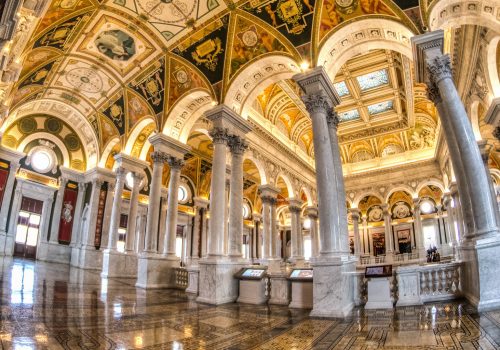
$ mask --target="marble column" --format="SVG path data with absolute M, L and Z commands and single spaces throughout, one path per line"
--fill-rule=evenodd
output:
M 413 198 L 414 210 L 414 219 L 415 237 L 416 241 L 414 246 L 419 254 L 419 259 L 425 259 L 426 255 L 426 248 L 424 245 L 424 238 L 423 234 L 421 217 L 420 204 L 420 198 Z
M 60 185 L 57 193 L 56 198 L 53 214 L 52 224 L 51 228 L 50 233 L 49 243 L 54 244 L 59 244 L 58 240 L 59 228 L 60 221 L 64 197 L 64 193 L 69 179 L 62 177 L 60 179 Z
M 450 194 L 448 192 L 443 198 L 443 206 L 445 211 L 446 209 L 447 216 L 446 220 L 447 224 L 447 231 L 449 239 L 449 243 L 450 241 L 454 247 L 455 246 L 457 241 L 457 237 L 454 223 L 455 221 L 453 209 L 452 204 L 452 199 Z
M 338 141 L 329 128 L 328 124 L 335 128 L 339 118 L 333 111 L 333 107 L 339 103 L 340 99 L 337 94 L 330 79 L 322 67 L 317 67 L 305 73 L 298 74 L 293 78 L 305 93 L 303 99 L 304 103 L 312 121 L 313 139 L 315 154 L 316 181 L 317 187 L 321 245 L 320 256 L 312 261 L 314 273 L 313 288 L 313 309 L 310 316 L 325 317 L 344 317 L 352 311 L 354 305 L 352 273 L 355 269 L 355 259 L 349 256 L 347 221 L 345 202 L 346 195 L 344 189 L 342 171 L 338 153 Z
M 7 236 L 7 221 L 9 210 L 11 200 L 14 187 L 15 177 L 16 173 L 20 166 L 18 162 L 12 162 L 9 169 L 9 174 L 5 186 L 5 190 L 4 195 L 1 202 L 0 217 L 0 235 Z M 4 247 L 0 245 L 0 254 L 4 254 Z M 0 244 L 4 244 L 4 240 L 1 241 Z
M 276 245 L 274 236 L 276 233 L 275 208 L 277 196 L 280 192 L 278 189 L 270 185 L 263 185 L 259 188 L 262 204 L 263 236 L 263 250 L 262 259 L 264 263 L 270 260 L 276 259 Z
M 243 220 L 243 155 L 248 146 L 248 145 L 244 138 L 237 136 L 232 136 L 229 142 L 229 146 L 231 153 L 231 168 L 230 187 L 229 210 L 229 247 L 228 256 L 233 259 L 237 260 L 242 258 L 242 252 Z
M 364 245 L 363 243 L 363 248 L 364 252 L 362 252 L 362 255 L 366 254 L 373 255 L 373 249 L 371 249 L 369 242 L 370 241 L 368 235 L 369 235 L 367 218 L 366 216 L 362 216 L 362 225 L 363 239 Z
M 153 163 L 153 172 L 150 187 L 146 229 L 145 246 L 144 252 L 149 253 L 156 253 L 158 248 L 158 242 L 157 242 L 159 222 L 160 200 L 160 195 L 161 191 L 163 170 L 166 159 L 166 155 L 162 152 L 154 151 L 151 155 Z
M 131 190 L 129 211 L 128 218 L 127 226 L 126 243 L 126 248 L 125 246 L 127 252 L 135 252 L 136 230 L 138 218 L 137 213 L 138 207 L 140 186 L 144 176 L 141 174 L 136 172 L 132 172 L 133 186 Z
M 462 208 L 461 197 L 460 197 L 456 183 L 452 183 L 449 187 L 450 191 L 450 194 L 454 204 L 453 207 L 453 211 L 456 224 L 455 225 L 456 230 L 455 230 L 457 242 L 459 246 L 461 241 L 462 241 L 466 231 L 464 221 L 464 216 Z
M 177 222 L 178 212 L 178 194 L 181 170 L 181 169 L 184 164 L 184 160 L 170 156 L 167 161 L 170 168 L 170 178 L 168 188 L 168 203 L 167 207 L 166 230 L 164 242 L 165 242 L 164 246 L 163 255 L 168 259 L 179 263 L 179 259 L 176 255 Z
M 104 216 L 102 222 L 102 227 L 100 245 L 100 249 L 105 250 L 108 245 L 110 234 L 111 223 L 113 203 L 115 190 L 116 180 L 116 176 L 112 182 L 107 181 L 107 191 L 105 201 Z
M 222 128 L 214 128 L 209 132 L 212 138 L 214 150 L 213 155 L 212 171 L 210 193 L 210 219 L 209 223 L 210 229 L 210 234 L 208 238 L 208 257 L 218 257 L 224 255 L 224 232 L 226 205 L 225 184 L 227 144 L 229 139 L 229 136 L 226 129 Z
M 253 262 L 255 262 L 259 260 L 262 256 L 262 240 L 260 236 L 260 229 L 262 217 L 262 215 L 255 213 L 252 214 L 252 218 L 254 225 L 254 237 L 252 242 L 253 244 L 254 251 L 253 258 Z
M 122 205 L 123 201 L 122 195 L 125 182 L 126 170 L 120 167 L 116 169 L 116 177 L 115 190 L 111 214 L 110 228 L 107 247 L 107 250 L 112 251 L 117 251 L 118 231 L 120 222 L 121 212 Z
M 361 246 L 359 231 L 360 210 L 356 208 L 352 208 L 350 209 L 351 215 L 351 217 L 353 225 L 354 247 L 354 254 L 359 257 L 362 253 Z
M 300 252 L 301 248 L 300 241 L 302 238 L 302 229 L 300 220 L 301 210 L 302 201 L 290 197 L 289 202 L 289 209 L 291 216 L 291 255 L 289 259 L 292 263 L 300 264 L 304 259 L 303 253 Z
M 319 256 L 320 248 L 320 241 L 318 233 L 318 209 L 314 206 L 307 207 L 305 212 L 310 222 L 311 247 L 311 258 L 315 258 Z
M 194 225 L 193 231 L 192 248 L 192 253 L 190 261 L 187 265 L 197 266 L 199 260 L 202 256 L 202 248 L 201 250 L 203 228 L 204 224 L 204 218 L 208 204 L 209 202 L 205 199 L 196 197 L 193 198 L 195 210 Z
M 389 205 L 387 204 L 383 204 L 382 206 L 384 218 L 384 222 L 385 242 L 385 253 L 387 262 L 391 262 L 392 261 L 393 253 L 393 247 L 394 247 L 392 230 L 391 219 L 391 214 L 389 210 Z
M 71 239 L 70 243 L 70 247 L 74 247 L 79 246 L 81 239 L 80 235 L 81 233 L 80 231 L 82 219 L 83 203 L 85 196 L 87 187 L 87 183 L 80 182 L 78 185 L 78 192 L 77 197 L 74 214 L 74 219 L 72 229 Z

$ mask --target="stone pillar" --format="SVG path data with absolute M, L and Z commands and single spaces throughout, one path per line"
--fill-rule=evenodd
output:
M 391 214 L 389 211 L 389 205 L 387 204 L 383 204 L 382 206 L 384 217 L 385 240 L 385 253 L 387 262 L 392 262 L 393 252 L 393 247 L 394 247 L 392 230 L 391 219 Z
M 452 199 L 450 194 L 449 193 L 444 195 L 443 200 L 443 206 L 447 213 L 447 231 L 449 239 L 449 242 L 451 242 L 453 247 L 455 248 L 457 242 L 457 238 L 455 224 L 454 225 L 455 220 L 454 215 L 454 209 L 452 206 Z
M 426 253 L 426 248 L 424 245 L 424 238 L 423 234 L 421 217 L 420 206 L 420 198 L 413 198 L 414 208 L 414 219 L 415 237 L 416 241 L 414 246 L 419 254 L 419 259 L 425 259 Z
M 301 246 L 300 241 L 302 238 L 302 229 L 300 220 L 301 210 L 302 201 L 290 197 L 289 202 L 289 209 L 291 216 L 291 252 L 290 261 L 298 264 L 302 263 L 304 259 L 303 253 L 301 251 Z
M 113 199 L 113 203 L 111 215 L 110 229 L 109 234 L 108 241 L 107 250 L 112 251 L 117 251 L 118 232 L 120 220 L 122 203 L 123 201 L 122 197 L 125 180 L 126 172 L 124 168 L 120 167 L 116 169 L 116 178 L 115 191 Z
M 166 228 L 166 222 L 168 202 L 168 188 L 162 186 L 160 194 L 160 202 L 159 206 L 160 206 L 159 212 L 158 237 L 157 247 L 156 251 L 161 254 L 166 246 L 165 238 Z
M 112 212 L 115 189 L 116 176 L 111 183 L 109 180 L 107 183 L 107 191 L 105 201 L 104 215 L 102 225 L 101 237 L 100 248 L 102 250 L 106 249 L 109 240 L 110 232 L 111 212 Z
M 7 235 L 7 221 L 11 199 L 12 199 L 12 195 L 14 188 L 15 176 L 20 166 L 18 162 L 12 162 L 9 169 L 9 174 L 6 182 L 4 195 L 1 202 L 0 217 L 0 235 Z M 5 248 L 0 246 L 0 254 L 3 254 Z M 4 243 L 3 241 L 0 243 Z
M 229 211 L 229 247 L 228 256 L 233 259 L 237 260 L 242 258 L 242 253 L 243 217 L 243 155 L 248 146 L 246 141 L 241 136 L 232 136 L 229 142 L 229 146 L 231 153 L 231 167 L 230 188 Z
M 452 183 L 449 187 L 451 196 L 453 200 L 454 205 L 453 209 L 454 215 L 456 222 L 456 238 L 459 245 L 465 235 L 465 230 L 464 217 L 461 202 L 461 198 L 458 191 L 456 183 Z
M 254 237 L 252 242 L 253 244 L 254 251 L 253 258 L 253 262 L 257 261 L 261 258 L 262 254 L 262 240 L 260 236 L 260 229 L 262 217 L 262 215 L 255 213 L 252 214 L 252 218 L 254 225 Z
M 321 246 L 320 256 L 313 260 L 314 278 L 313 284 L 314 296 L 312 316 L 327 317 L 345 317 L 352 309 L 354 305 L 352 272 L 355 272 L 355 260 L 349 257 L 347 222 L 345 203 L 345 195 L 342 172 L 338 153 L 338 142 L 333 129 L 331 133 L 328 124 L 335 129 L 339 119 L 332 109 L 340 100 L 331 81 L 321 66 L 304 73 L 292 77 L 305 93 L 303 100 L 312 121 L 313 139 L 315 155 L 316 181 L 317 185 Z
M 87 183 L 82 182 L 78 184 L 78 192 L 76 204 L 74 214 L 74 219 L 72 229 L 72 233 L 71 238 L 70 247 L 76 247 L 80 245 L 81 241 L 81 236 L 80 238 L 81 233 L 80 231 L 82 219 L 83 203 L 86 193 Z
M 192 249 L 192 253 L 190 261 L 187 265 L 197 266 L 199 260 L 202 256 L 202 251 L 201 247 L 202 241 L 202 235 L 204 224 L 204 218 L 208 204 L 209 202 L 205 199 L 197 197 L 193 198 L 195 209 L 194 226 L 193 230 Z
M 224 242 L 225 226 L 227 221 L 226 210 L 227 199 L 225 194 L 226 166 L 226 159 L 228 142 L 242 137 L 250 131 L 250 126 L 244 119 L 227 106 L 221 105 L 213 108 L 205 113 L 206 118 L 212 122 L 213 127 L 210 133 L 214 147 L 212 167 L 212 176 L 210 192 L 210 223 L 208 243 L 208 257 L 199 261 L 199 294 L 197 301 L 216 305 L 235 301 L 238 296 L 238 282 L 233 276 L 243 265 L 242 260 L 232 260 L 224 257 Z M 232 222 L 234 242 L 236 241 L 236 236 L 238 233 L 241 242 L 242 225 L 240 228 L 239 222 L 236 218 Z M 232 189 L 232 198 L 237 199 L 239 189 Z M 234 178 L 237 186 L 240 176 L 236 168 Z M 234 254 L 241 254 L 241 250 L 231 249 Z M 238 214 L 241 221 L 242 210 L 240 209 Z M 242 195 L 239 204 L 241 209 Z
M 318 233 L 318 209 L 314 206 L 307 207 L 305 212 L 310 222 L 311 247 L 311 258 L 315 258 L 319 256 L 320 248 L 320 241 Z
M 60 185 L 57 193 L 56 198 L 54 209 L 52 217 L 52 224 L 50 234 L 49 243 L 54 244 L 58 244 L 59 225 L 60 221 L 63 204 L 65 190 L 68 179 L 61 176 L 60 181 Z
M 131 189 L 130 202 L 129 212 L 127 225 L 126 244 L 126 252 L 135 252 L 136 230 L 138 218 L 137 215 L 138 204 L 138 200 L 141 183 L 144 176 L 141 174 L 136 172 L 132 172 L 133 182 L 133 188 Z
M 164 242 L 164 248 L 163 253 L 167 259 L 174 261 L 178 263 L 179 259 L 176 255 L 177 218 L 178 216 L 178 194 L 181 170 L 184 163 L 183 159 L 170 156 L 168 159 L 168 164 L 170 168 L 170 177 L 168 189 L 168 202 L 166 224 L 166 230 Z
M 354 247 L 354 251 L 355 255 L 359 257 L 362 253 L 360 238 L 359 232 L 359 228 L 360 210 L 356 208 L 351 208 L 350 210 L 351 214 L 351 218 L 353 223 Z
M 364 254 L 368 254 L 373 255 L 373 251 L 370 247 L 369 241 L 370 241 L 368 236 L 369 234 L 367 221 L 367 217 L 366 216 L 362 216 L 362 229 L 363 233 L 364 249 Z
M 275 236 L 277 232 L 276 227 L 276 204 L 277 196 L 280 192 L 278 189 L 270 185 L 263 185 L 259 187 L 262 204 L 263 236 L 263 252 L 262 259 L 264 263 L 272 260 L 276 260 L 276 238 Z
M 154 151 L 151 155 L 153 163 L 153 172 L 150 187 L 148 209 L 146 229 L 145 246 L 144 252 L 151 253 L 156 253 L 158 248 L 158 244 L 157 240 L 158 234 L 160 203 L 160 197 L 164 164 L 166 160 L 166 155 L 162 152 Z

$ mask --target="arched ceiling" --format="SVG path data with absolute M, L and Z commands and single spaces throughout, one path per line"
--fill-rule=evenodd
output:
M 296 63 L 307 62 L 314 66 L 319 49 L 334 32 L 365 18 L 378 18 L 400 23 L 414 33 L 421 33 L 428 3 L 424 0 L 421 7 L 413 0 L 271 0 L 265 1 L 193 0 L 52 0 L 45 14 L 36 26 L 20 59 L 20 77 L 6 100 L 11 112 L 31 101 L 41 99 L 59 101 L 76 109 L 90 122 L 99 141 L 100 155 L 106 150 L 124 148 L 129 138 L 163 130 L 167 119 L 177 117 L 169 113 L 187 96 L 200 90 L 215 103 L 221 103 L 231 84 L 245 68 L 274 53 L 288 57 Z M 381 154 L 382 150 L 376 148 L 385 142 L 376 138 L 389 133 L 403 150 L 410 149 L 411 130 L 418 128 L 418 118 L 413 116 L 413 102 L 404 98 L 410 88 L 404 80 L 410 76 L 408 59 L 395 52 L 377 50 L 349 60 L 334 79 L 340 92 L 345 84 L 348 91 L 338 109 L 343 119 L 340 131 L 344 162 L 350 162 L 353 155 L 352 149 L 364 149 L 355 142 L 366 142 L 373 148 L 367 153 Z M 258 98 L 262 105 L 263 114 L 277 126 L 308 155 L 313 156 L 311 127 L 297 87 L 291 80 L 284 80 L 269 87 Z M 387 75 L 388 81 L 366 93 L 359 83 L 360 73 L 375 73 L 380 77 L 382 70 Z M 144 133 L 135 132 L 134 128 L 150 118 L 154 121 Z M 189 102 L 197 108 L 210 102 L 206 97 Z M 378 112 L 385 107 L 388 111 Z M 262 96 L 267 99 L 263 105 Z

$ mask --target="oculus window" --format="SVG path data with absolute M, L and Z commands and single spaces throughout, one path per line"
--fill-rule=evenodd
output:
M 386 68 L 376 71 L 359 76 L 356 78 L 360 87 L 361 91 L 366 91 L 383 85 L 388 84 L 389 80 Z

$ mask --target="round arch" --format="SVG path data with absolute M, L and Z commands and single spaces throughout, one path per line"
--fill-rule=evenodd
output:
M 350 24 L 329 35 L 320 48 L 318 54 L 316 65 L 323 66 L 330 77 L 334 77 L 342 65 L 349 59 L 356 55 L 361 54 L 374 49 L 386 49 L 398 52 L 412 60 L 413 54 L 410 39 L 414 34 L 410 29 L 399 22 L 394 20 L 367 18 Z
M 486 75 L 488 84 L 491 91 L 493 95 L 493 98 L 500 97 L 500 80 L 499 76 L 500 72 L 498 70 L 497 64 L 497 60 L 500 60 L 500 57 L 497 57 L 497 49 L 500 44 L 500 34 L 491 39 L 487 47 L 485 60 L 486 62 L 487 71 Z
M 99 158 L 99 142 L 93 128 L 88 120 L 76 109 L 59 101 L 48 99 L 41 99 L 39 100 L 29 101 L 15 109 L 11 112 L 0 128 L 0 132 L 4 132 L 12 123 L 21 118 L 29 115 L 38 114 L 45 114 L 53 116 L 60 119 L 70 125 L 74 130 L 78 130 L 78 136 L 80 137 L 85 153 L 87 165 L 87 170 L 97 166 Z
M 373 191 L 367 191 L 369 192 L 364 192 L 360 194 L 353 199 L 351 203 L 351 208 L 358 208 L 359 202 L 364 198 L 368 196 L 372 196 L 378 198 L 381 202 L 382 203 L 387 203 L 381 195 Z
M 281 178 L 284 182 L 287 188 L 289 198 L 294 198 L 296 197 L 296 193 L 293 187 L 292 181 L 290 179 L 287 174 L 286 174 L 282 171 L 276 176 L 275 181 L 275 185 L 277 185 L 279 179 Z
M 416 188 L 415 193 L 417 196 L 423 188 L 428 185 L 432 185 L 438 187 L 441 191 L 443 194 L 445 191 L 444 186 L 441 181 L 440 181 L 436 179 L 431 179 L 423 181 L 421 183 L 420 182 Z
M 500 9 L 500 2 L 493 0 L 486 0 L 479 2 L 468 0 L 441 0 L 429 9 L 428 23 L 430 30 L 447 29 L 464 25 L 480 25 L 494 31 L 500 35 L 500 22 L 495 18 L 495 14 L 499 13 Z
M 280 54 L 273 54 L 258 60 L 248 66 L 241 71 L 228 88 L 225 96 L 224 103 L 236 112 L 246 119 L 248 115 L 251 105 L 255 99 L 262 91 L 266 87 L 281 80 L 289 79 L 295 74 L 299 73 L 300 69 L 296 61 L 288 56 Z
M 392 194 L 396 192 L 401 191 L 408 193 L 412 198 L 416 198 L 416 196 L 418 193 L 409 186 L 405 185 L 400 185 L 390 190 L 387 194 L 384 199 L 384 203 L 389 203 L 389 199 Z
M 480 132 L 479 123 L 479 118 L 478 111 L 481 101 L 477 96 L 473 96 L 473 101 L 470 106 L 470 110 L 469 113 L 473 130 L 474 136 L 475 136 L 475 140 L 478 141 L 482 140 L 482 136 Z
M 260 185 L 263 185 L 268 184 L 267 177 L 264 166 L 262 162 L 251 155 L 251 152 L 246 152 L 244 156 L 243 161 L 248 160 L 253 163 L 256 168 L 257 168 L 260 178 L 261 182 Z
M 145 118 L 138 122 L 130 134 L 127 140 L 126 144 L 124 148 L 124 152 L 129 155 L 131 154 L 134 145 L 138 137 L 145 127 L 151 124 L 155 124 L 156 123 L 154 119 L 149 116 Z
M 184 97 L 174 106 L 168 114 L 167 119 L 163 128 L 163 133 L 181 142 L 186 143 L 193 126 L 203 114 L 207 110 L 214 106 L 214 101 L 209 93 L 205 90 L 196 90 Z
M 26 137 L 18 146 L 17 150 L 24 153 L 28 153 L 24 151 L 26 146 L 32 141 L 40 138 L 44 138 L 51 141 L 58 147 L 62 154 L 63 158 L 63 164 L 60 164 L 66 168 L 70 168 L 70 157 L 69 153 L 64 144 L 60 139 L 49 133 L 43 132 L 36 132 Z
M 116 137 L 108 142 L 102 153 L 99 163 L 99 167 L 106 168 L 106 161 L 115 145 L 119 143 L 120 139 Z
M 307 199 L 307 206 L 312 206 L 313 204 L 312 196 L 311 192 L 309 188 L 305 186 L 302 186 L 300 189 L 299 193 L 302 192 L 304 193 Z

